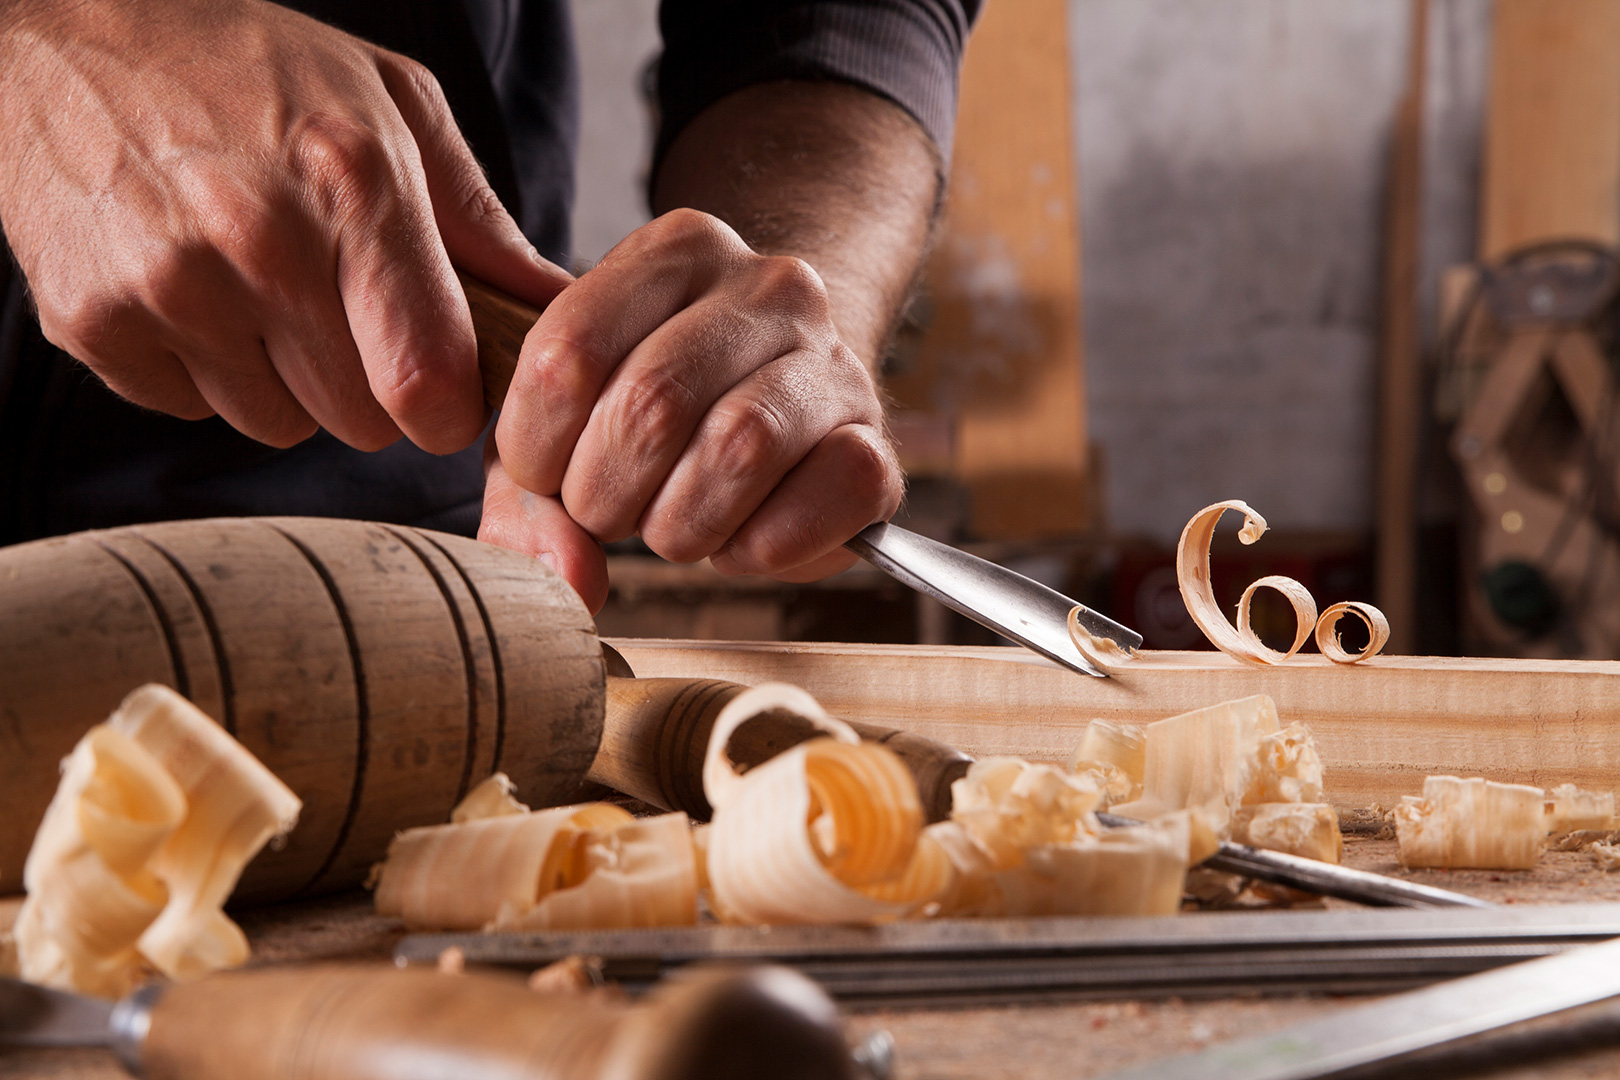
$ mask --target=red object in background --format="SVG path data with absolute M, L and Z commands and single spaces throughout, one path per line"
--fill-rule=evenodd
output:
M 1374 594 L 1370 547 L 1365 540 L 1267 534 L 1255 547 L 1243 547 L 1232 538 L 1218 537 L 1211 554 L 1212 583 L 1217 601 L 1228 619 L 1234 619 L 1242 591 L 1254 580 L 1271 574 L 1292 577 L 1305 585 L 1315 599 L 1319 611 L 1341 600 L 1370 600 Z M 1145 649 L 1213 649 L 1189 617 L 1177 586 L 1174 549 L 1146 543 L 1121 547 L 1112 575 L 1111 601 L 1114 615 L 1143 634 Z M 1253 603 L 1252 625 L 1268 645 L 1283 649 L 1292 641 L 1294 630 L 1292 608 L 1271 590 L 1259 591 Z M 1344 619 L 1340 624 L 1346 648 L 1355 648 L 1359 625 Z

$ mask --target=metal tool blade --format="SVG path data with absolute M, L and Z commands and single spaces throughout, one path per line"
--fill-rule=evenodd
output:
M 1321 1080 L 1516 1023 L 1620 995 L 1620 940 L 1612 940 L 1470 976 L 1349 1009 L 1279 1032 L 1108 1074 L 1102 1080 L 1301 1080 Z
M 1109 639 L 1128 651 L 1140 647 L 1142 635 L 1077 603 L 1053 589 L 1006 568 L 885 522 L 867 527 L 844 546 L 908 586 L 935 599 L 951 609 L 1076 672 L 1104 678 L 1108 675 L 1080 653 L 1068 635 L 1067 621 L 1071 609 L 1080 608 L 1079 623 L 1094 636 Z
M 112 1016 L 115 1005 L 111 1002 L 42 987 L 10 978 L 0 977 L 0 1045 L 40 1047 L 106 1046 L 112 1039 Z
M 1487 909 L 1211 912 L 1162 917 L 956 919 L 898 923 L 879 927 L 707 926 L 646 930 L 545 933 L 422 934 L 404 938 L 394 952 L 399 963 L 433 964 L 446 947 L 459 947 L 468 963 L 509 966 L 528 971 L 572 954 L 598 957 L 604 975 L 632 992 L 645 989 L 672 970 L 697 961 L 782 963 L 797 968 L 850 1008 L 1228 995 L 1236 993 L 1388 993 L 1553 954 L 1620 935 L 1620 904 Z
M 1439 907 L 1496 908 L 1494 903 L 1464 894 L 1284 853 L 1223 841 L 1216 853 L 1200 864 L 1208 868 L 1373 906 L 1432 908 Z M 1107 813 L 1097 813 L 1098 820 L 1108 827 L 1130 827 L 1144 824 L 1138 820 Z

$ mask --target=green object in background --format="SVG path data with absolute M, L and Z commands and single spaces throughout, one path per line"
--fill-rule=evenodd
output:
M 1534 638 L 1544 636 L 1557 625 L 1562 605 L 1560 597 L 1543 571 L 1537 566 L 1518 560 L 1511 560 L 1499 564 L 1483 574 L 1481 582 L 1491 611 L 1506 624 Z

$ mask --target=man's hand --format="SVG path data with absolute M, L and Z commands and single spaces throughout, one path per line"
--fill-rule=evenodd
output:
M 253 438 L 278 446 L 295 444 L 321 426 L 356 448 L 379 449 L 404 434 L 430 452 L 453 452 L 474 441 L 486 420 L 470 318 L 451 263 L 540 306 L 570 280 L 533 251 L 493 193 L 459 133 L 436 81 L 422 66 L 262 0 L 14 0 L 0 10 L 0 222 L 28 280 L 46 337 L 90 366 L 113 390 L 141 405 L 189 419 L 218 414 Z
M 859 529 L 894 513 L 902 494 L 902 476 L 883 430 L 883 413 L 872 376 L 836 332 L 824 285 L 815 271 L 797 257 L 756 255 L 720 220 L 694 210 L 677 210 L 636 231 L 550 304 L 528 337 L 496 430 L 501 466 L 491 468 L 482 537 L 550 555 L 570 568 L 590 563 L 582 540 L 614 541 L 638 533 L 653 551 L 675 562 L 709 559 L 721 572 L 770 574 L 790 580 L 811 580 L 846 567 L 854 558 L 839 546 Z M 568 519 L 558 519 L 547 504 L 525 503 L 502 490 L 513 484 L 529 493 L 558 497 Z M 595 582 L 580 589 L 592 601 Z
M 919 265 L 937 205 L 940 162 L 926 135 L 901 109 L 869 92 L 834 82 L 756 85 L 715 103 L 683 130 L 666 154 L 654 185 L 655 206 L 676 209 L 633 234 L 553 303 L 530 334 L 498 428 L 499 460 L 490 467 L 481 537 L 550 558 L 595 609 L 606 597 L 605 563 L 594 542 L 640 533 L 655 552 L 680 562 L 708 557 L 722 573 L 754 572 L 802 582 L 836 572 L 855 560 L 840 544 L 866 525 L 891 516 L 901 500 L 903 477 L 883 432 L 881 404 L 871 376 Z

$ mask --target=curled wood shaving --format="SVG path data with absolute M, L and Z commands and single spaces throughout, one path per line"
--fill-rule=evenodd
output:
M 1387 619 L 1379 609 L 1370 604 L 1359 602 L 1342 602 L 1333 605 L 1324 611 L 1316 626 L 1315 637 L 1319 650 L 1332 661 L 1339 663 L 1356 663 L 1378 654 L 1389 639 L 1391 631 Z M 1354 614 L 1367 626 L 1369 637 L 1368 644 L 1354 655 L 1344 649 L 1335 630 L 1337 622 L 1346 613 Z
M 920 856 L 930 862 L 915 865 L 923 816 L 914 779 L 899 758 L 881 745 L 863 744 L 848 726 L 828 716 L 810 694 L 786 684 L 765 684 L 737 696 L 716 718 L 704 765 L 704 787 L 715 814 L 706 835 L 706 868 L 713 910 L 725 921 L 749 923 L 872 923 L 896 919 L 931 901 L 940 876 L 937 856 Z M 828 735 L 795 746 L 740 775 L 725 752 L 734 732 L 753 720 L 784 712 L 807 721 Z
M 1280 664 L 1295 654 L 1314 632 L 1320 650 L 1336 663 L 1358 663 L 1378 654 L 1390 636 L 1387 618 L 1373 605 L 1357 602 L 1334 604 L 1318 620 L 1315 600 L 1301 582 L 1284 576 L 1266 576 L 1250 584 L 1241 595 L 1235 626 L 1227 621 L 1214 598 L 1209 567 L 1209 550 L 1217 524 L 1226 510 L 1236 510 L 1245 516 L 1238 538 L 1244 545 L 1254 544 L 1267 529 L 1266 521 L 1246 503 L 1232 499 L 1205 507 L 1188 522 L 1178 542 L 1176 564 L 1179 590 L 1192 620 L 1219 650 L 1240 659 L 1261 664 Z M 1252 628 L 1249 608 L 1255 591 L 1270 587 L 1288 599 L 1297 620 L 1294 642 L 1285 653 L 1266 647 Z M 1364 650 L 1353 655 L 1343 648 L 1333 630 L 1345 612 L 1353 613 L 1369 626 L 1370 642 Z
M 953 874 L 937 900 L 938 914 L 1011 916 L 1160 914 L 1174 912 L 1179 905 L 1189 843 L 1185 815 L 1137 828 L 1103 831 L 1091 815 L 1102 795 L 1090 778 L 1067 775 L 1057 769 L 1012 758 L 978 761 L 953 787 L 953 818 L 925 829 L 922 847 L 939 851 L 949 862 Z
M 697 869 L 686 817 L 678 813 L 638 820 L 620 808 L 600 803 L 473 819 L 456 824 L 409 829 L 396 836 L 377 875 L 375 903 L 378 913 L 401 918 L 411 928 L 547 930 L 681 925 L 696 922 Z
M 230 735 L 173 690 L 150 684 L 131 693 L 107 722 L 89 731 L 64 763 L 63 778 L 37 834 L 23 875 L 29 895 L 18 918 L 16 936 L 20 973 L 33 981 L 108 997 L 123 994 L 152 970 L 175 979 L 190 979 L 246 961 L 249 949 L 241 930 L 220 911 L 245 866 L 268 840 L 292 828 L 300 808 L 299 800 Z
M 1403 866 L 1490 869 L 1531 869 L 1539 860 L 1546 835 L 1545 792 L 1540 788 L 1449 776 L 1430 776 L 1425 779 L 1422 798 L 1407 796 L 1395 811 L 1399 856 Z
M 1132 654 L 1112 639 L 1093 635 L 1079 622 L 1079 614 L 1083 609 L 1077 606 L 1069 612 L 1067 620 L 1068 633 L 1076 647 L 1087 659 L 1100 668 L 1107 670 L 1129 663 L 1133 658 Z

